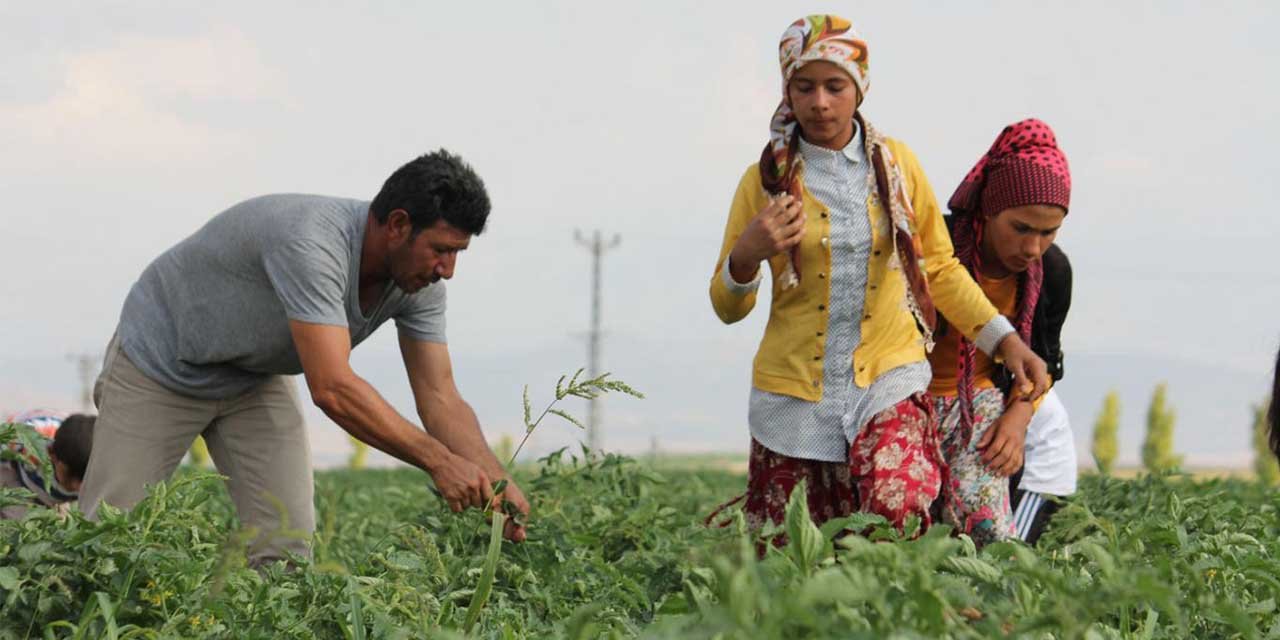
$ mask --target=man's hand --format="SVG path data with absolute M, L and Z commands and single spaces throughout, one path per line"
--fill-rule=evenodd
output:
M 502 500 L 512 503 L 520 515 L 519 522 L 514 518 L 509 517 L 504 526 L 504 537 L 513 542 L 523 542 L 527 536 L 525 527 L 523 523 L 529 514 L 530 506 L 524 495 L 514 480 L 509 479 L 503 492 L 494 497 L 494 508 L 498 511 L 502 511 Z
M 1010 394 L 1015 399 L 1036 400 L 1049 390 L 1052 382 L 1045 362 L 1028 347 L 1016 333 L 1011 333 L 999 342 L 997 350 L 998 359 L 1014 378 Z
M 1030 401 L 1017 400 L 987 429 L 977 447 L 981 454 L 981 459 L 994 474 L 1004 477 L 1011 476 L 1023 466 L 1026 434 L 1033 412 L 1033 406 Z
M 738 239 L 729 257 L 731 274 L 736 281 L 743 283 L 751 281 L 759 267 L 760 262 L 786 251 L 799 244 L 804 235 L 805 221 L 801 201 L 787 193 L 773 200 L 753 218 Z
M 494 498 L 489 478 L 479 466 L 455 454 L 449 454 L 443 462 L 427 470 L 443 498 L 454 512 L 459 512 L 468 507 L 482 508 Z
M 492 504 L 495 509 L 501 509 L 502 494 L 520 513 L 528 515 L 529 505 L 520 489 L 508 478 L 505 470 L 486 443 L 473 410 L 462 398 L 455 384 L 447 346 L 441 343 L 416 341 L 401 333 L 400 346 L 419 413 L 428 432 L 449 448 L 450 455 L 444 458 L 454 464 L 444 466 L 441 471 L 429 470 L 439 489 L 455 512 L 469 506 L 481 507 Z M 518 542 L 525 538 L 524 526 L 508 520 L 505 526 L 506 538 Z M 507 478 L 507 486 L 497 499 L 494 495 L 491 482 Z M 453 494 L 446 490 L 448 482 L 457 488 Z M 451 469 L 463 469 L 464 474 Z

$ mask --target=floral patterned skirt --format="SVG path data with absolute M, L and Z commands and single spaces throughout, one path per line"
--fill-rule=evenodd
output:
M 977 446 L 988 429 L 993 427 L 1004 410 L 1003 393 L 997 389 L 985 389 L 974 392 L 973 427 L 969 440 L 965 443 L 960 427 L 960 410 L 957 397 L 935 397 L 934 404 L 942 436 L 943 450 L 950 473 L 949 483 L 944 488 L 941 503 L 942 519 L 960 532 L 968 534 L 978 546 L 1015 537 L 1010 501 L 1008 478 L 993 474 L 982 461 Z
M 929 397 L 924 394 L 916 394 L 874 417 L 859 433 L 850 447 L 848 461 L 844 463 L 816 461 L 790 457 L 771 451 L 752 438 L 747 493 L 722 506 L 707 519 L 708 524 L 723 509 L 745 498 L 744 510 L 749 525 L 759 527 L 768 522 L 782 524 L 791 492 L 800 480 L 806 480 L 807 502 L 811 517 L 816 524 L 859 511 L 881 514 L 901 530 L 908 516 L 915 515 L 921 519 L 922 531 L 931 523 L 930 506 L 938 496 L 946 473 Z

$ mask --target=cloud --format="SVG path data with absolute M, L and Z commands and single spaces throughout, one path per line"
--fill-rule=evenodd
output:
M 0 105 L 0 140 L 6 140 L 9 153 L 0 157 L 0 164 L 19 168 L 64 163 L 69 156 L 78 163 L 94 165 L 93 158 L 108 160 L 112 165 L 158 162 L 198 149 L 207 150 L 245 142 L 247 137 L 184 112 L 204 100 L 224 105 L 230 101 L 252 102 L 279 96 L 280 83 L 251 40 L 237 30 L 225 28 L 190 37 L 126 36 L 98 49 L 65 54 L 48 73 L 57 75 L 55 90 L 44 100 Z

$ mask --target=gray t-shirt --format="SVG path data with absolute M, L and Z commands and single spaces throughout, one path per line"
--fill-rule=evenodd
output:
M 302 370 L 287 320 L 349 327 L 353 348 L 387 320 L 394 318 L 401 334 L 420 341 L 445 343 L 446 292 L 443 280 L 408 295 L 390 283 L 366 316 L 360 309 L 358 276 L 369 202 L 310 195 L 282 194 L 249 199 L 217 215 L 194 234 L 165 252 L 146 268 L 127 296 L 118 329 L 122 348 L 133 363 L 156 382 L 177 393 L 206 399 L 229 399 L 252 389 L 270 376 L 299 374 Z

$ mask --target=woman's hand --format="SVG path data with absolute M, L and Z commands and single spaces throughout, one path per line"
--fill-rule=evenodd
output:
M 1052 383 L 1046 363 L 1028 347 L 1015 332 L 1011 332 L 999 344 L 997 348 L 998 359 L 1014 378 L 1010 394 L 1014 399 L 1035 401 L 1048 391 Z
M 981 454 L 981 458 L 991 472 L 999 476 L 1006 477 L 1013 475 L 1023 466 L 1024 460 L 1026 433 L 1034 411 L 1033 404 L 1025 400 L 1015 400 L 984 434 L 977 447 Z
M 789 250 L 799 244 L 804 234 L 805 217 L 802 208 L 802 202 L 788 193 L 774 199 L 753 218 L 736 242 L 729 256 L 731 276 L 739 283 L 747 283 L 754 279 L 760 262 Z

